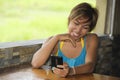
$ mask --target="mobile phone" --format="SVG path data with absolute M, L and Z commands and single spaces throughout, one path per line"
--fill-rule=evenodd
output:
M 58 67 L 56 66 L 58 65 L 63 65 L 63 58 L 60 56 L 51 56 L 51 67 L 55 67 L 60 68 Z M 61 67 L 60 69 L 62 69 Z

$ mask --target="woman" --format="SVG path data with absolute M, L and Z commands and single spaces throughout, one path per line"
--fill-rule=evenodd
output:
M 72 9 L 70 14 L 68 18 L 68 33 L 60 34 L 58 34 L 54 36 L 49 38 L 42 46 L 34 55 L 32 61 L 32 65 L 34 68 L 38 68 L 42 66 L 47 60 L 51 54 L 55 54 L 54 55 L 63 57 L 63 61 L 64 63 L 63 65 L 59 65 L 56 67 L 52 68 L 53 72 L 58 75 L 62 77 L 66 77 L 68 75 L 74 75 L 78 74 L 91 73 L 93 70 L 95 65 L 96 59 L 96 55 L 98 44 L 98 38 L 96 34 L 94 33 L 90 33 L 95 27 L 98 17 L 98 12 L 96 8 L 91 7 L 91 5 L 87 3 L 83 3 L 79 4 Z M 60 68 L 64 68 L 62 69 L 58 69 Z M 58 66 L 59 68 L 57 68 Z

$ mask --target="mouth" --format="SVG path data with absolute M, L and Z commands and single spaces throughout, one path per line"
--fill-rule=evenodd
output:
M 72 32 L 71 35 L 75 40 L 80 38 L 80 34 L 78 34 L 74 32 Z
M 79 34 L 78 34 L 74 32 L 73 35 L 73 36 L 78 37 L 79 37 Z

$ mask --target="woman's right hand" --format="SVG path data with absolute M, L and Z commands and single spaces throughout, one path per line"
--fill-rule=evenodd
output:
M 57 65 L 57 67 L 53 67 L 52 69 L 54 73 L 61 77 L 66 77 L 69 73 L 70 68 L 69 67 L 67 63 L 63 63 L 63 65 Z M 61 68 L 63 69 L 60 69 Z
M 72 43 L 73 47 L 76 47 L 76 43 L 74 39 L 75 38 L 71 38 L 73 37 L 69 35 L 71 34 L 65 33 L 67 34 L 60 34 L 56 35 L 57 39 L 60 41 L 70 41 Z

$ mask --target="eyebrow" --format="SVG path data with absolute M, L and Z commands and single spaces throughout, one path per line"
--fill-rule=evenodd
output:
M 90 26 L 89 22 L 87 25 L 87 23 L 82 25 L 86 26 Z
M 89 26 L 90 24 L 91 23 L 84 21 L 86 22 L 82 22 L 83 25 L 85 26 Z M 78 21 L 80 20 L 76 19 L 75 22 L 82 23 Z

